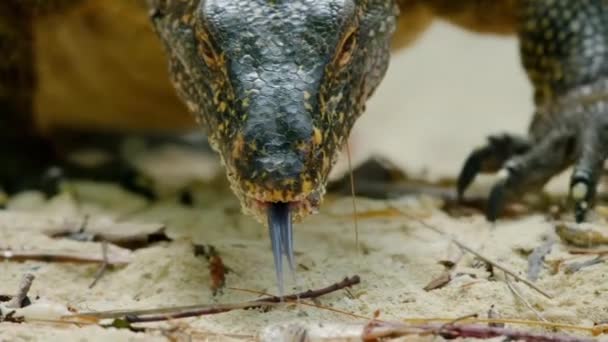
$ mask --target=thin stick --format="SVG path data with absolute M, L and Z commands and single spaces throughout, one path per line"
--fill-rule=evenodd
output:
M 525 284 L 547 298 L 551 299 L 554 297 L 549 294 L 541 289 L 537 286 L 531 282 L 520 276 L 506 267 L 491 259 L 481 254 L 475 250 L 459 240 L 452 236 L 447 234 L 441 230 L 429 224 L 423 220 L 409 215 L 396 207 L 392 207 L 400 211 L 402 215 L 419 223 L 425 227 L 449 239 L 463 249 L 472 254 L 483 261 L 494 266 L 495 267 L 512 276 L 512 277 Z
M 384 323 L 372 321 L 364 328 L 362 339 L 365 341 L 376 341 L 384 337 L 390 337 L 392 338 L 410 335 L 420 335 L 418 336 L 430 335 L 441 336 L 448 339 L 461 338 L 484 338 L 505 337 L 510 340 L 520 340 L 540 342 L 582 342 L 593 341 L 592 339 L 561 334 L 547 334 L 516 330 L 507 328 L 491 327 L 486 325 L 472 324 L 455 324 L 451 325 L 439 324 L 422 324 Z
M 593 334 L 596 329 L 595 327 L 588 327 L 559 323 L 519 319 L 509 318 L 496 318 L 492 319 L 478 318 L 473 319 L 466 319 L 460 322 L 465 323 L 498 323 L 513 324 L 531 326 L 560 329 L 564 329 L 588 332 Z M 441 317 L 435 318 L 406 318 L 401 320 L 404 322 L 414 324 L 424 324 L 432 322 L 448 322 L 453 320 L 453 318 Z
M 374 317 L 365 316 L 356 314 L 346 311 L 326 306 L 321 305 L 314 303 L 309 303 L 300 301 L 296 304 L 317 308 L 318 309 L 325 310 L 359 319 L 370 320 Z M 233 287 L 228 287 L 225 289 L 236 291 L 261 295 L 271 296 L 269 293 L 255 290 L 237 288 Z M 345 291 L 348 291 L 348 288 L 345 288 Z
M 447 322 L 442 326 L 445 326 L 452 325 L 465 320 L 469 319 L 473 319 L 478 317 L 478 315 L 476 314 L 469 314 L 464 316 L 458 317 L 456 318 L 451 321 Z
M 549 322 L 530 304 L 516 288 L 514 284 L 511 284 L 511 283 L 507 274 L 506 273 L 504 274 L 505 278 L 505 282 L 510 290 L 517 298 L 523 302 L 526 307 L 536 315 L 538 319 L 544 322 Z
M 474 323 L 493 324 L 510 324 L 539 327 L 586 332 L 594 335 L 598 335 L 602 333 L 601 326 L 589 327 L 566 324 L 519 319 L 501 318 L 467 318 L 460 321 L 461 323 L 476 324 Z M 84 314 L 68 316 L 59 320 L 48 319 L 28 318 L 27 322 L 33 322 L 82 325 L 99 325 L 99 319 L 104 317 L 93 317 L 90 312 L 88 317 Z M 437 324 L 441 322 L 449 322 L 454 321 L 454 318 L 440 317 L 431 317 L 427 318 L 406 318 L 401 321 L 407 324 L 427 324 L 435 322 Z M 376 322 L 386 322 L 384 321 L 363 316 L 354 316 L 369 321 L 373 320 Z M 315 307 L 315 305 L 303 302 L 297 304 L 303 304 Z M 108 318 L 117 317 L 121 317 L 118 315 L 114 316 L 108 316 Z M 69 320 L 66 318 L 76 318 L 76 320 Z M 86 317 L 89 320 L 81 320 Z M 251 290 L 243 290 L 247 292 Z M 153 310 L 157 312 L 160 310 Z M 115 313 L 119 311 L 112 311 Z
M 606 255 L 598 255 L 596 258 L 589 260 L 581 262 L 574 262 L 572 263 L 567 265 L 565 271 L 566 274 L 571 274 L 577 272 L 582 269 L 586 267 L 592 266 L 606 261 L 605 256 Z
M 32 273 L 26 273 L 22 277 L 17 294 L 10 299 L 5 305 L 9 308 L 21 308 L 23 300 L 26 298 L 35 277 Z
M 550 240 L 535 248 L 528 258 L 528 269 L 527 276 L 529 280 L 534 281 L 538 279 L 540 273 L 546 256 L 551 252 L 554 241 Z
M 102 257 L 103 261 L 96 273 L 93 280 L 89 286 L 89 289 L 93 288 L 96 284 L 101 278 L 105 272 L 107 268 L 109 263 L 108 262 L 107 249 L 108 249 L 106 240 L 102 240 Z
M 353 216 L 355 232 L 355 237 L 356 251 L 358 257 L 360 254 L 359 231 L 358 222 L 358 212 L 356 204 L 356 197 L 354 176 L 353 172 L 351 154 L 350 150 L 350 146 L 348 138 L 346 143 L 347 151 L 347 156 L 350 178 L 350 183 L 351 193 L 353 212 Z
M 360 283 L 360 277 L 356 275 L 351 277 L 346 278 L 340 282 L 331 285 L 327 287 L 316 290 L 311 290 L 281 297 L 275 296 L 270 296 L 247 302 L 234 304 L 206 306 L 196 306 L 190 307 L 184 311 L 183 308 L 163 308 L 146 310 L 126 311 L 86 312 L 74 316 L 81 317 L 118 318 L 123 317 L 130 323 L 161 321 L 198 316 L 216 314 L 231 311 L 237 309 L 249 310 L 278 304 L 282 301 L 297 301 L 303 299 L 309 299 L 319 297 Z M 70 316 L 65 317 L 70 319 Z
M 604 255 L 608 254 L 608 249 L 598 249 L 578 248 L 568 248 L 567 251 L 571 254 L 593 254 Z
M 0 261 L 4 260 L 21 262 L 22 261 L 32 261 L 55 262 L 78 263 L 103 263 L 104 261 L 98 256 L 83 254 L 77 252 L 69 251 L 32 250 L 22 250 L 0 249 Z M 107 261 L 109 265 L 122 265 L 130 263 L 130 258 L 127 256 L 115 256 L 109 255 Z

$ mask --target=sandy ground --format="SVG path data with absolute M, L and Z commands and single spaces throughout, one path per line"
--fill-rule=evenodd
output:
M 36 277 L 29 295 L 34 304 L 18 312 L 32 322 L 27 324 L 0 323 L 0 341 L 43 341 L 107 341 L 191 339 L 247 340 L 268 338 L 274 326 L 296 321 L 315 323 L 365 323 L 363 319 L 305 305 L 281 305 L 265 313 L 258 310 L 239 311 L 154 325 L 165 329 L 140 333 L 91 325 L 51 324 L 40 321 L 76 312 L 238 302 L 258 297 L 230 287 L 276 293 L 272 258 L 265 229 L 250 219 L 239 214 L 238 203 L 226 189 L 202 182 L 195 193 L 193 208 L 180 205 L 174 196 L 151 205 L 110 185 L 82 184 L 47 202 L 34 192 L 11 198 L 8 211 L 0 217 L 0 248 L 69 252 L 97 256 L 101 255 L 102 243 L 53 238 L 44 229 L 52 218 L 54 226 L 77 229 L 86 213 L 90 216 L 86 227 L 112 227 L 123 235 L 132 235 L 136 229 L 154 230 L 163 225 L 169 240 L 131 251 L 110 245 L 109 256 L 129 261 L 126 265 L 111 267 L 92 289 L 88 288 L 99 266 L 95 265 L 33 261 L 21 262 L 6 261 L 0 264 L 0 294 L 14 294 L 22 275 L 28 271 Z M 502 318 L 538 319 L 537 315 L 510 291 L 502 271 L 491 273 L 475 258 L 467 253 L 452 272 L 453 279 L 444 287 L 430 291 L 422 289 L 445 271 L 440 263 L 456 248 L 447 240 L 410 217 L 420 218 L 457 238 L 524 277 L 528 269 L 527 254 L 549 240 L 557 240 L 553 224 L 540 214 L 502 220 L 492 227 L 478 214 L 454 219 L 438 209 L 441 202 L 429 197 L 404 197 L 389 204 L 401 209 L 408 217 L 396 215 L 367 216 L 358 220 L 362 254 L 356 254 L 350 198 L 329 198 L 321 213 L 298 224 L 295 238 L 297 255 L 297 283 L 287 282 L 287 292 L 323 287 L 357 273 L 363 281 L 348 292 L 341 291 L 319 298 L 317 304 L 370 318 L 377 309 L 382 319 L 457 317 L 478 313 L 483 318 L 493 304 Z M 442 24 L 434 26 L 415 48 L 396 56 L 388 77 L 355 131 L 356 160 L 362 160 L 370 153 L 381 152 L 414 174 L 454 177 L 468 151 L 490 133 L 502 130 L 524 132 L 531 112 L 530 89 L 519 67 L 515 40 L 473 36 Z M 600 263 L 571 274 L 548 267 L 558 261 L 573 262 L 595 257 L 569 254 L 566 245 L 556 241 L 535 284 L 554 296 L 550 299 L 511 279 L 524 299 L 547 321 L 590 327 L 608 319 L 608 266 Z M 230 271 L 226 276 L 226 290 L 213 296 L 208 259 L 193 253 L 193 244 L 213 245 Z M 210 168 L 207 160 L 184 161 L 180 158 L 163 163 L 174 167 L 170 171 Z M 358 199 L 359 211 L 387 210 L 387 202 Z M 334 337 L 350 330 L 343 326 Z M 23 215 L 30 215 L 32 221 L 23 222 Z

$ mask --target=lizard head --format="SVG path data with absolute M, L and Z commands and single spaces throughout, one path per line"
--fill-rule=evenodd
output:
M 328 175 L 358 116 L 363 112 L 366 101 L 380 82 L 388 66 L 390 42 L 395 23 L 396 7 L 390 0 L 150 0 L 152 7 L 152 21 L 169 55 L 172 80 L 180 95 L 205 129 L 211 144 L 222 157 L 232 189 L 239 198 L 245 211 L 264 223 L 270 217 L 285 217 L 280 210 L 289 211 L 288 220 L 299 220 L 316 209 L 322 200 Z M 277 241 L 284 244 L 284 238 L 279 237 Z

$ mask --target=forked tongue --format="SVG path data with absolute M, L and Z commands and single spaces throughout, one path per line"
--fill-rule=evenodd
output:
M 284 289 L 283 256 L 285 256 L 292 276 L 295 277 L 293 241 L 293 228 L 290 207 L 289 203 L 276 202 L 269 205 L 268 210 L 268 226 L 270 231 L 270 235 L 274 259 L 275 269 L 279 294 L 282 298 L 284 294 Z

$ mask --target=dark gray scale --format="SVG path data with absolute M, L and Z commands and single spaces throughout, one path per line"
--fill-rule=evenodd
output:
M 328 1 L 217 1 L 207 1 L 200 9 L 201 17 L 211 35 L 222 41 L 221 50 L 227 61 L 226 68 L 236 100 L 234 110 L 242 115 L 223 118 L 236 121 L 228 125 L 234 129 L 239 130 L 247 144 L 238 159 L 232 161 L 240 172 L 242 179 L 259 184 L 269 190 L 282 188 L 285 181 L 293 181 L 293 188 L 300 188 L 301 175 L 307 171 L 307 153 L 298 149 L 296 145 L 308 143 L 313 134 L 313 116 L 320 111 L 317 96 L 305 100 L 306 93 L 313 94 L 317 93 L 325 71 L 325 66 L 332 58 L 334 48 L 338 42 L 343 21 L 335 19 L 353 17 L 354 3 L 346 1 L 340 3 Z
M 282 257 L 286 255 L 289 265 L 293 265 L 292 220 L 301 218 L 319 205 L 329 173 L 354 123 L 363 110 L 365 102 L 380 82 L 388 66 L 391 40 L 397 13 L 395 2 L 383 0 L 208 0 L 177 1 L 149 0 L 156 3 L 159 15 L 153 16 L 153 22 L 170 56 L 174 83 L 185 102 L 196 113 L 225 164 L 232 187 L 246 210 L 269 225 L 279 284 L 282 290 Z
M 523 1 L 521 23 L 519 28 L 523 63 L 537 91 L 537 102 L 549 101 L 556 95 L 562 95 L 578 86 L 589 84 L 600 78 L 608 76 L 608 7 L 605 0 L 569 0 L 535 1 Z
M 588 209 L 594 202 L 596 188 L 608 151 L 608 0 L 523 0 L 520 5 L 519 30 L 522 62 L 535 89 L 536 112 L 530 126 L 528 138 L 517 137 L 507 134 L 490 138 L 488 144 L 474 151 L 466 161 L 459 177 L 458 190 L 460 197 L 478 172 L 492 172 L 501 169 L 500 178 L 493 188 L 489 200 L 487 215 L 491 221 L 496 219 L 507 197 L 533 190 L 538 190 L 552 177 L 574 163 L 574 170 L 571 177 L 570 193 L 575 205 L 575 216 L 577 221 L 582 221 Z

